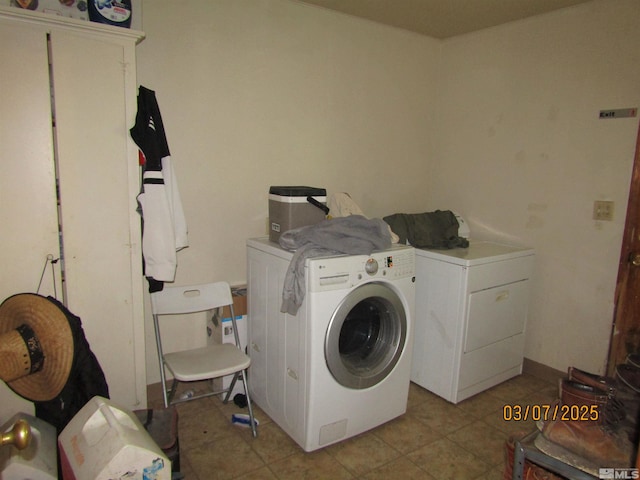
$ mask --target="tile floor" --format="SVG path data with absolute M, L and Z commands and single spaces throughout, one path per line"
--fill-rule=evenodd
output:
M 246 480 L 354 479 L 501 480 L 504 467 L 504 441 L 512 434 L 534 431 L 534 421 L 520 422 L 503 420 L 503 405 L 548 404 L 557 398 L 557 385 L 527 374 L 523 374 L 458 404 L 454 405 L 412 383 L 410 389 L 407 413 L 401 417 L 353 438 L 307 454 L 256 405 L 255 414 L 260 422 L 258 438 L 254 439 L 248 429 L 230 423 L 231 413 L 245 412 L 231 402 L 225 405 L 215 396 L 178 405 L 181 471 L 187 480 L 241 479 Z M 162 401 L 150 394 L 149 407 L 162 407 Z

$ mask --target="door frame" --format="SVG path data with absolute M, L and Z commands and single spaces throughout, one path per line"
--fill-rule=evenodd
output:
M 610 340 L 606 374 L 614 377 L 616 365 L 624 363 L 629 353 L 640 352 L 640 268 L 631 264 L 632 257 L 640 253 L 640 126 L 639 124 L 630 188 L 622 245 L 619 261 L 619 267 L 614 302 L 614 315 Z

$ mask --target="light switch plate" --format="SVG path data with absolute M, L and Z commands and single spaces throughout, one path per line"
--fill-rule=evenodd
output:
M 593 217 L 594 220 L 605 221 L 612 221 L 613 219 L 614 201 L 608 201 L 596 200 L 595 202 L 594 200 Z

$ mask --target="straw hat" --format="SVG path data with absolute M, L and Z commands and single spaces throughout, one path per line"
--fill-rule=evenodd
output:
M 65 314 L 52 302 L 40 295 L 27 293 L 10 296 L 0 306 L 0 379 L 6 382 L 10 388 L 25 399 L 33 401 L 48 401 L 59 395 L 68 379 L 74 355 L 74 345 L 72 331 Z

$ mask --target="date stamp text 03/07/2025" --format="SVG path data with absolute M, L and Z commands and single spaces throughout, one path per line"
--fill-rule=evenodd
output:
M 503 407 L 503 421 L 525 421 L 529 420 L 538 421 L 551 421 L 555 420 L 568 421 L 599 421 L 599 415 L 598 405 L 561 405 L 557 404 L 542 404 L 524 405 L 516 404 L 512 405 L 506 404 Z

